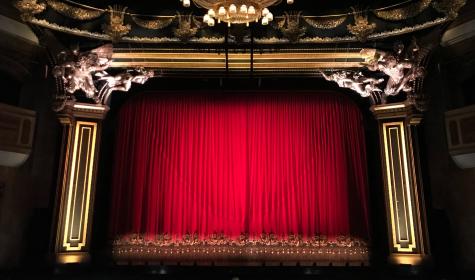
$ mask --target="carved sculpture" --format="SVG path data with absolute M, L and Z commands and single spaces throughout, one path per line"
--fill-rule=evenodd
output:
M 361 72 L 345 71 L 337 71 L 328 74 L 320 72 L 323 77 L 327 80 L 336 82 L 340 87 L 344 88 L 348 88 L 352 90 L 357 92 L 361 97 L 369 97 L 373 104 L 380 102 L 382 90 L 377 86 L 385 80 L 381 78 L 377 79 L 369 77 L 365 77 Z
M 393 96 L 398 95 L 401 91 L 408 92 L 412 91 L 413 87 L 412 83 L 418 78 L 424 76 L 424 71 L 423 67 L 418 66 L 415 60 L 418 47 L 415 46 L 406 57 L 403 56 L 404 46 L 402 45 L 396 45 L 395 54 L 390 53 L 373 49 L 365 49 L 361 50 L 361 55 L 366 55 L 369 53 L 374 53 L 374 58 L 366 61 L 365 65 L 369 71 L 381 71 L 389 77 L 384 93 L 387 96 Z
M 61 52 L 58 56 L 58 65 L 53 68 L 53 76 L 62 80 L 65 92 L 69 94 L 68 98 L 63 96 L 57 100 L 63 100 L 63 103 L 69 99 L 78 91 L 82 91 L 88 99 L 92 99 L 95 103 L 108 104 L 112 91 L 128 91 L 131 87 L 133 83 L 143 84 L 150 78 L 154 76 L 154 72 L 141 68 L 133 70 L 127 70 L 126 72 L 112 75 L 105 71 L 109 67 L 112 60 L 112 45 L 108 44 L 87 52 L 79 52 L 78 50 Z M 102 84 L 99 91 L 96 86 L 97 84 Z
M 106 73 L 102 72 L 97 73 L 96 76 L 100 77 L 98 81 L 105 81 L 105 84 L 101 88 L 97 96 L 97 101 L 103 104 L 109 104 L 111 95 L 113 91 L 121 91 L 125 92 L 129 91 L 133 83 L 143 84 L 150 78 L 154 77 L 154 72 L 150 70 L 146 70 L 143 68 L 132 70 L 128 70 L 124 73 L 119 74 L 114 76 L 111 76 Z
M 363 65 L 371 72 L 378 72 L 386 75 L 388 79 L 378 78 L 373 78 L 360 72 L 342 70 L 333 72 L 330 74 L 321 73 L 326 80 L 336 82 L 340 87 L 352 89 L 358 93 L 363 97 L 369 97 L 374 104 L 385 103 L 388 96 L 394 96 L 404 92 L 412 96 L 414 89 L 415 82 L 418 78 L 422 78 L 425 74 L 424 68 L 420 66 L 422 58 L 426 57 L 427 53 L 421 53 L 417 44 L 414 40 L 406 53 L 403 44 L 396 45 L 394 53 L 382 51 L 374 49 L 362 49 L 360 53 L 366 60 Z M 385 85 L 382 83 L 386 81 Z
M 88 52 L 79 52 L 78 50 L 61 52 L 58 56 L 58 65 L 53 68 L 53 76 L 62 79 L 64 84 L 64 88 L 66 92 L 72 94 L 78 90 L 82 90 L 88 98 L 94 98 L 96 94 L 97 90 L 94 85 L 92 73 L 106 70 L 110 64 L 112 56 L 112 45 L 108 44 L 92 50 Z

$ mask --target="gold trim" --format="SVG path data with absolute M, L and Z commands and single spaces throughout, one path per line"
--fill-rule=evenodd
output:
M 225 69 L 226 66 L 224 61 L 220 63 L 202 62 L 135 62 L 112 62 L 110 66 L 119 68 L 124 67 L 139 67 L 152 68 L 175 69 L 184 69 L 188 70 L 193 69 Z M 267 63 L 253 62 L 253 70 L 267 69 L 271 68 L 278 69 L 301 69 L 299 68 L 310 70 L 315 69 L 338 68 L 360 68 L 362 63 L 356 62 L 300 62 L 296 63 L 290 62 L 283 62 Z M 229 69 L 250 69 L 250 62 L 245 63 L 229 63 L 228 65 Z
M 104 107 L 95 105 L 79 104 L 74 104 L 73 107 L 78 109 L 95 110 L 100 111 L 104 111 L 107 109 Z
M 305 20 L 305 22 L 314 28 L 319 29 L 333 29 L 339 26 L 344 22 L 345 22 L 348 16 L 344 15 L 345 16 L 331 17 L 317 17 L 317 18 L 305 16 L 301 17 Z
M 72 6 L 60 1 L 54 0 L 46 0 L 47 4 L 55 11 L 67 17 L 78 20 L 90 20 L 98 18 L 104 14 L 104 10 L 94 9 L 89 9 L 77 7 Z
M 390 21 L 398 21 L 403 20 L 414 17 L 418 15 L 429 7 L 433 0 L 420 0 L 419 2 L 411 3 L 405 7 L 390 9 L 376 10 L 372 12 L 379 18 Z
M 390 104 L 378 105 L 374 106 L 374 110 L 377 111 L 389 110 L 394 109 L 399 109 L 406 108 L 407 106 L 406 104 L 402 103 L 398 104 Z
M 174 59 L 178 60 L 189 59 L 197 60 L 206 59 L 225 59 L 226 55 L 223 53 L 208 53 L 198 52 L 192 53 L 164 52 L 124 52 L 120 53 L 115 52 L 112 56 L 112 59 Z M 302 53 L 296 53 L 291 52 L 287 53 L 270 53 L 254 54 L 254 60 L 263 59 L 282 59 L 286 60 L 297 59 L 304 59 L 308 60 L 315 59 L 364 59 L 360 52 L 326 52 L 312 53 L 308 52 Z M 229 53 L 228 58 L 230 60 L 248 58 L 250 57 L 250 53 Z
M 89 218 L 89 213 L 91 192 L 93 176 L 94 161 L 95 153 L 97 130 L 97 123 L 95 122 L 78 121 L 75 125 L 75 136 L 73 146 L 73 155 L 69 183 L 68 188 L 65 223 L 63 234 L 63 247 L 68 251 L 79 251 L 87 244 L 87 233 Z M 75 206 L 72 210 L 71 205 L 77 203 L 76 195 L 73 196 L 73 189 L 75 194 L 77 193 L 77 179 L 79 175 L 78 160 L 82 147 L 82 138 L 85 129 L 90 131 L 87 156 L 86 161 L 83 196 L 86 195 L 86 198 L 82 200 L 80 223 L 78 233 L 78 238 L 73 238 L 72 233 L 75 220 L 74 216 Z M 72 245 L 71 241 L 79 241 L 76 246 Z M 84 221 L 82 220 L 84 216 Z
M 424 256 L 420 254 L 392 254 L 389 258 L 389 262 L 394 264 L 401 265 L 417 265 L 421 264 L 424 260 Z
M 76 253 L 59 253 L 56 258 L 57 263 L 63 264 L 82 263 L 89 261 L 90 257 L 88 253 L 83 253 L 80 252 Z
M 392 234 L 393 246 L 398 252 L 412 252 L 417 246 L 415 235 L 414 219 L 413 215 L 414 215 L 411 196 L 411 182 L 409 176 L 406 141 L 404 122 L 397 122 L 383 123 L 383 138 L 386 168 L 386 176 L 388 187 L 389 205 Z M 403 185 L 403 197 L 404 203 L 407 203 L 408 209 L 404 206 L 404 211 L 406 214 L 409 209 L 409 226 L 405 228 L 410 231 L 411 242 L 406 247 L 402 247 L 401 241 L 407 241 L 401 239 L 401 230 L 399 224 L 400 223 L 398 213 L 394 206 L 394 199 L 393 194 L 396 190 L 396 184 L 394 175 L 391 171 L 390 166 L 394 163 L 394 159 L 392 155 L 393 150 L 390 141 L 388 143 L 388 134 L 391 134 L 391 127 L 397 131 L 398 145 L 401 143 L 402 149 L 398 147 L 398 153 L 402 153 L 402 158 L 400 155 L 400 167 L 404 170 L 400 170 L 402 174 L 401 178 Z M 396 230 L 396 224 L 397 226 L 397 233 Z M 399 136 L 399 130 L 401 134 Z

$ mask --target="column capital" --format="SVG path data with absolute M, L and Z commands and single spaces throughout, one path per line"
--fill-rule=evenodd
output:
M 109 110 L 109 106 L 105 105 L 97 104 L 83 103 L 72 101 L 67 101 L 63 109 L 57 113 L 59 119 L 61 123 L 66 122 L 70 123 L 70 121 L 78 118 L 82 119 L 103 120 L 107 114 Z
M 394 103 L 377 105 L 373 105 L 370 109 L 377 120 L 404 120 L 407 125 L 418 125 L 422 121 L 423 117 L 422 113 L 416 109 L 414 105 L 407 102 L 400 102 L 398 103 Z

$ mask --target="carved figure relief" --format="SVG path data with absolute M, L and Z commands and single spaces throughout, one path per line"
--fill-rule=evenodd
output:
M 127 70 L 126 72 L 113 75 L 106 72 L 112 61 L 112 54 L 113 52 L 111 43 L 87 52 L 80 52 L 77 50 L 61 52 L 58 56 L 58 64 L 52 70 L 54 77 L 62 80 L 65 92 L 71 97 L 78 91 L 82 91 L 88 99 L 92 99 L 95 103 L 108 104 L 112 91 L 129 91 L 133 83 L 143 84 L 150 78 L 154 76 L 154 72 L 141 68 L 133 70 Z M 99 91 L 96 86 L 97 84 L 102 84 Z M 69 99 L 61 97 L 63 101 Z

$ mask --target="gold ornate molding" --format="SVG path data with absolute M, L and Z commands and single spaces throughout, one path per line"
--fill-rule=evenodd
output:
M 306 23 L 315 28 L 320 29 L 333 29 L 341 25 L 346 20 L 348 16 L 346 15 L 342 15 L 344 16 L 328 17 L 315 17 L 305 16 L 303 17 L 306 22 Z
M 176 16 L 163 17 L 151 19 L 144 19 L 140 17 L 136 16 L 131 16 L 132 20 L 138 25 L 144 28 L 154 30 L 159 30 L 167 27 L 173 22 L 176 17 Z
M 42 27 L 70 34 L 94 39 L 105 40 L 111 40 L 110 36 L 106 34 L 88 31 L 64 26 L 41 19 L 33 18 L 28 21 Z M 377 33 L 372 34 L 368 36 L 368 39 L 373 40 L 381 39 L 411 33 L 445 23 L 449 20 L 447 17 L 443 17 L 430 21 L 409 27 L 405 27 Z M 355 36 L 333 37 L 320 37 L 308 37 L 299 39 L 299 43 L 308 43 L 312 44 L 327 43 L 347 43 L 359 41 Z M 165 37 L 142 37 L 136 36 L 132 37 L 128 36 L 124 36 L 121 40 L 125 42 L 146 43 L 165 43 L 180 42 L 177 38 Z M 198 38 L 192 38 L 189 42 L 208 44 L 217 44 L 222 43 L 225 41 L 224 37 L 202 37 Z M 289 40 L 275 37 L 270 37 L 268 38 L 255 38 L 255 43 L 264 45 L 271 44 L 281 44 L 288 43 Z
M 373 10 L 373 13 L 379 18 L 390 21 L 399 21 L 414 17 L 418 15 L 429 7 L 433 0 L 421 0 L 410 4 L 405 7 L 400 8 L 386 9 Z
M 42 3 L 38 3 L 38 1 L 36 0 L 19 0 L 15 2 L 14 6 L 19 10 L 21 14 L 20 15 L 23 21 L 27 22 L 31 20 L 37 14 L 39 14 L 43 12 L 46 8 L 46 4 Z
M 104 11 L 99 9 L 89 9 L 77 7 L 72 6 L 60 1 L 54 0 L 46 0 L 47 4 L 54 10 L 59 13 L 70 18 L 78 20 L 90 20 L 98 18 L 104 14 Z

